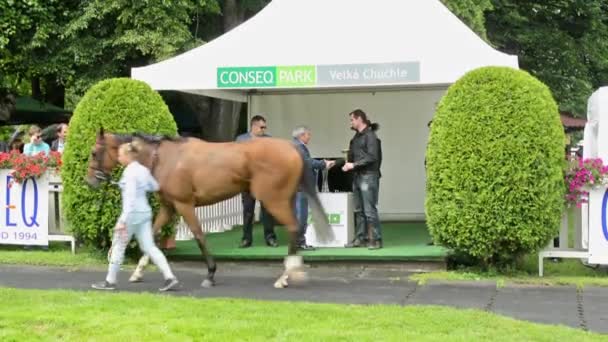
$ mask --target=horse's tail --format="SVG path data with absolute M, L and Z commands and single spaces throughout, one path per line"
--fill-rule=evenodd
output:
M 330 228 L 328 217 L 322 205 L 317 192 L 315 184 L 311 181 L 310 177 L 307 177 L 307 171 L 311 166 L 307 160 L 303 158 L 303 167 L 300 181 L 301 187 L 301 191 L 309 198 L 309 205 L 312 211 L 313 225 L 318 242 L 327 242 L 333 240 L 334 236 L 333 232 Z

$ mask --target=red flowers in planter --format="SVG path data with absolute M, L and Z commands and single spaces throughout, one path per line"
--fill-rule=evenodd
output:
M 22 183 L 29 177 L 37 178 L 46 172 L 49 168 L 59 170 L 62 164 L 61 155 L 59 152 L 52 151 L 48 156 L 42 152 L 33 156 L 27 156 L 22 154 L 17 151 L 12 151 L 9 153 L 0 153 L 0 169 L 12 169 L 12 176 L 14 181 L 18 183 Z

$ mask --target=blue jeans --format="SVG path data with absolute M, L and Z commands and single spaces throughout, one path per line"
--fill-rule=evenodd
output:
M 305 235 L 308 223 L 308 200 L 306 196 L 303 192 L 297 192 L 295 198 L 295 213 L 298 223 L 298 238 L 297 243 L 300 245 L 306 244 Z
M 353 194 L 355 222 L 355 230 L 356 238 L 362 241 L 367 241 L 371 230 L 371 239 L 381 241 L 382 239 L 382 234 L 377 207 L 379 187 L 379 173 L 367 173 L 365 174 L 355 174 L 353 181 Z
M 126 225 L 127 234 L 120 234 L 115 229 L 113 238 L 112 247 L 108 272 L 106 279 L 109 283 L 116 284 L 118 272 L 123 261 L 126 248 L 134 234 L 138 242 L 139 246 L 143 253 L 149 255 L 155 265 L 159 267 L 165 279 L 175 278 L 164 255 L 155 244 L 153 238 L 151 221 L 152 217 L 152 212 L 136 212 L 131 215 Z

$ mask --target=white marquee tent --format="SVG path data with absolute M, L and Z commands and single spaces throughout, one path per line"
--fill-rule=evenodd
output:
M 132 69 L 132 78 L 144 81 L 157 90 L 176 90 L 238 101 L 247 102 L 250 115 L 262 114 L 267 117 L 271 135 L 288 138 L 293 127 L 304 123 L 314 131 L 310 147 L 314 157 L 340 157 L 352 134 L 348 127 L 348 113 L 359 107 L 382 126 L 378 134 L 383 142 L 383 161 L 379 208 L 384 219 L 424 219 L 425 176 L 423 163 L 428 132 L 427 123 L 432 117 L 437 103 L 448 87 L 465 73 L 476 68 L 491 65 L 518 68 L 517 57 L 504 54 L 493 49 L 466 26 L 438 0 L 274 0 L 250 20 L 207 44 L 167 60 L 144 67 Z

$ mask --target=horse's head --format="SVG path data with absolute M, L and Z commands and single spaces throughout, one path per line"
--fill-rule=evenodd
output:
M 97 188 L 101 182 L 110 180 L 112 169 L 118 164 L 118 148 L 120 144 L 116 136 L 110 133 L 104 133 L 103 128 L 100 128 L 95 145 L 92 149 L 87 172 L 86 182 L 92 187 Z

